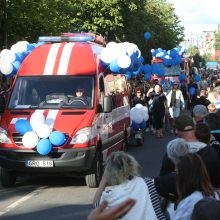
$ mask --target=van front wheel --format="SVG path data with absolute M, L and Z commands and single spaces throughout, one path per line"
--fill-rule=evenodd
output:
M 94 159 L 93 166 L 93 172 L 90 174 L 85 176 L 86 185 L 90 188 L 94 188 L 98 186 L 98 185 L 101 180 L 103 172 L 103 157 L 101 149 L 100 151 L 97 151 Z
M 0 168 L 0 175 L 2 186 L 7 187 L 11 187 L 15 185 L 16 181 L 16 174 L 12 171 L 10 171 L 4 168 Z

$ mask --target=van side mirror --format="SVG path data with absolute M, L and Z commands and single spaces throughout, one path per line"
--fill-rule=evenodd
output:
M 110 96 L 104 96 L 103 105 L 103 112 L 106 113 L 112 112 L 112 97 Z

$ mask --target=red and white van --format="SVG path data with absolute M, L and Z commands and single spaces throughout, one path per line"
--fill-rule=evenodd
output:
M 104 46 L 100 44 L 101 37 L 97 38 L 92 34 L 77 34 L 58 37 L 46 37 L 38 38 L 45 42 L 44 44 L 34 49 L 24 60 L 16 76 L 0 125 L 0 155 L 1 177 L 2 185 L 7 187 L 15 184 L 18 173 L 49 173 L 62 174 L 66 173 L 81 176 L 85 176 L 86 184 L 90 187 L 96 187 L 100 180 L 102 173 L 102 168 L 103 162 L 109 153 L 120 150 L 125 150 L 127 139 L 130 134 L 130 113 L 129 94 L 125 76 L 120 74 L 115 75 L 109 72 L 109 68 L 104 68 L 100 60 L 100 54 Z M 39 155 L 35 149 L 25 148 L 22 143 L 22 135 L 15 131 L 15 123 L 19 118 L 30 120 L 31 115 L 38 111 L 43 112 L 46 119 L 53 119 L 50 125 L 53 131 L 57 130 L 65 134 L 66 140 L 62 146 L 54 146 L 51 152 L 47 155 Z M 79 100 L 74 100 L 75 92 L 78 87 L 82 89 L 88 101 L 86 104 Z M 98 43 L 94 40 L 98 39 Z

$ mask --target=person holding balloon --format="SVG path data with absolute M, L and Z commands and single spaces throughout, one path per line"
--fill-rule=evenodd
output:
M 188 87 L 188 89 L 190 97 L 189 96 L 190 104 L 190 109 L 194 109 L 193 108 L 196 104 L 198 90 L 198 86 L 197 84 L 192 77 L 190 77 Z

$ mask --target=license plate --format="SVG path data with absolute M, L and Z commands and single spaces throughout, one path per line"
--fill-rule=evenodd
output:
M 53 161 L 49 161 L 43 160 L 42 161 L 38 160 L 28 160 L 30 161 L 26 161 L 25 165 L 27 166 L 25 167 L 44 167 L 42 168 L 47 167 L 53 167 L 54 163 L 53 165 Z

